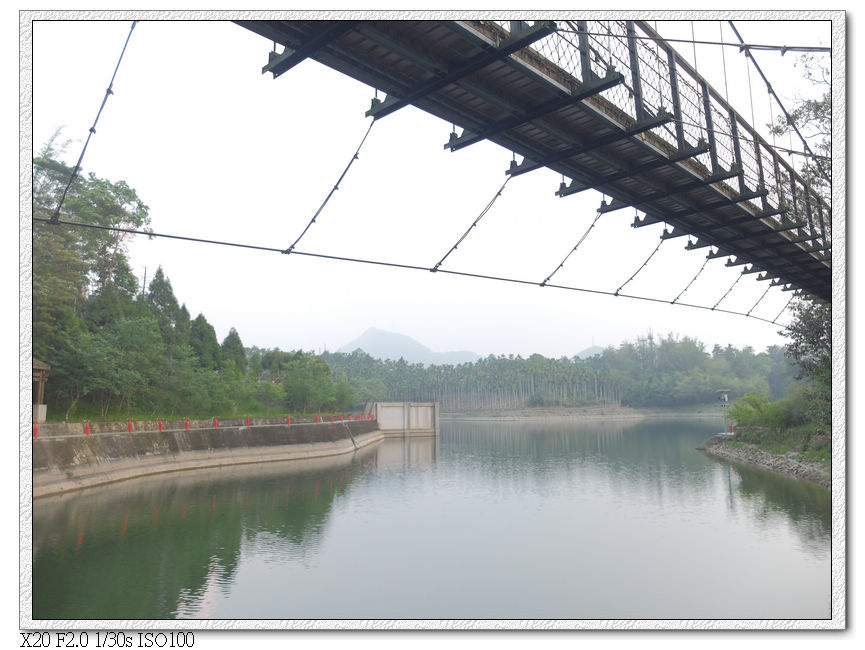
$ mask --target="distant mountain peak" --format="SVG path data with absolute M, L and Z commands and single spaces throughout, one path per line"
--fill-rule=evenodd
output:
M 337 353 L 351 353 L 359 348 L 374 358 L 398 360 L 402 358 L 409 363 L 422 363 L 426 365 L 454 365 L 462 363 L 472 363 L 481 358 L 476 353 L 469 351 L 435 352 L 415 339 L 403 334 L 382 330 L 375 327 L 369 327 L 363 334 L 338 349 Z
M 588 359 L 596 355 L 603 354 L 604 348 L 594 345 L 585 349 L 575 355 L 577 357 L 583 360 Z

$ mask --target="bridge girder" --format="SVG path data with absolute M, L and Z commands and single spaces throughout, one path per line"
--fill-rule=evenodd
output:
M 626 106 L 607 99 L 629 76 L 613 70 L 612 54 L 591 41 L 585 21 L 576 21 L 577 44 L 568 41 L 574 63 L 548 58 L 545 39 L 554 39 L 555 23 L 510 22 L 512 32 L 491 21 L 238 21 L 240 25 L 288 48 L 282 55 L 274 55 L 265 70 L 280 74 L 307 56 L 387 93 L 386 101 L 373 104 L 367 114 L 377 119 L 410 104 L 463 128 L 462 136 L 453 135 L 445 147 L 455 151 L 485 138 L 522 156 L 523 162 L 512 169 L 514 175 L 545 167 L 574 180 L 556 193 L 563 197 L 592 187 L 614 199 L 609 209 L 633 205 L 648 215 L 634 227 L 660 222 L 670 223 L 676 232 L 698 236 L 700 247 L 713 246 L 827 302 L 831 302 L 831 248 L 823 220 L 830 210 L 771 150 L 695 71 L 667 44 L 659 40 L 657 61 L 666 60 L 675 130 L 671 143 L 659 129 L 665 117 L 657 105 L 653 114 L 641 82 L 642 51 L 637 47 L 636 30 L 657 38 L 649 26 L 640 22 L 622 21 L 621 32 L 627 36 L 632 105 Z M 708 142 L 694 141 L 684 128 L 682 84 L 699 87 Z M 733 158 L 722 162 L 712 123 L 713 112 L 728 120 L 733 133 Z M 744 157 L 737 131 L 745 128 L 754 153 L 758 181 L 747 180 L 742 164 Z M 736 179 L 739 187 L 731 187 L 726 180 Z M 790 203 L 783 205 L 789 187 Z M 708 155 L 708 167 L 700 161 Z

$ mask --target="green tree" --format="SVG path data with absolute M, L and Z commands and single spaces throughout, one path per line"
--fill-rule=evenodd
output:
M 800 369 L 800 375 L 815 380 L 829 381 L 831 372 L 832 336 L 831 307 L 825 304 L 798 299 L 792 306 L 794 316 L 790 325 L 780 333 L 791 339 L 787 347 L 788 353 Z
M 305 411 L 318 410 L 333 402 L 333 387 L 330 368 L 323 359 L 314 355 L 298 351 L 293 356 L 286 366 L 283 383 L 286 405 L 291 409 L 300 409 Z
M 357 394 L 350 384 L 345 374 L 341 374 L 336 380 L 333 385 L 333 399 L 334 407 L 339 411 L 345 411 L 348 407 L 357 402 Z
M 790 342 L 787 346 L 787 352 L 799 369 L 798 378 L 805 378 L 812 387 L 808 395 L 812 402 L 811 416 L 816 423 L 831 424 L 832 323 L 831 314 L 831 306 L 821 303 L 804 300 L 797 300 L 792 307 L 794 317 L 790 325 L 781 333 L 789 338 Z
M 110 355 L 108 348 L 101 336 L 82 329 L 76 332 L 69 332 L 70 336 L 65 341 L 66 345 L 58 351 L 54 361 L 50 384 L 55 404 L 65 404 L 65 419 L 67 420 L 74 414 L 80 399 L 110 388 L 110 375 L 108 371 Z
M 46 144 L 33 161 L 33 217 L 49 218 L 56 215 L 65 221 L 80 222 L 100 228 L 76 228 L 70 231 L 72 241 L 67 241 L 67 250 L 77 255 L 86 266 L 88 288 L 99 288 L 112 283 L 130 294 L 135 294 L 137 284 L 128 262 L 126 247 L 130 235 L 117 229 L 147 229 L 149 225 L 148 209 L 125 181 L 111 181 L 99 178 L 91 173 L 85 176 L 79 173 L 69 187 L 61 212 L 57 213 L 61 197 L 72 175 L 72 169 L 59 160 L 65 153 L 65 143 L 58 143 L 59 131 Z M 55 223 L 50 228 L 60 229 L 61 224 Z
M 92 331 L 98 330 L 110 323 L 125 317 L 144 316 L 140 309 L 140 304 L 123 291 L 118 289 L 115 285 L 110 284 L 102 287 L 89 296 L 84 306 L 83 315 L 88 327 Z
M 197 317 L 190 323 L 189 344 L 199 361 L 202 368 L 216 370 L 221 365 L 221 348 L 218 342 L 214 329 L 206 319 L 203 314 L 199 313 Z
M 156 271 L 148 287 L 146 298 L 155 318 L 164 342 L 169 346 L 173 346 L 179 344 L 177 332 L 174 330 L 181 315 L 180 306 L 174 294 L 170 281 L 165 275 L 160 265 Z
M 233 373 L 238 375 L 245 374 L 247 364 L 246 353 L 239 335 L 233 326 L 223 341 L 221 348 L 221 355 L 224 365 L 226 361 L 231 361 L 233 365 Z
M 167 350 L 164 367 L 155 391 L 159 410 L 169 416 L 201 414 L 209 414 L 211 407 L 210 390 L 216 378 L 215 372 L 202 369 L 194 352 L 190 345 L 180 345 Z
M 189 312 L 184 302 L 179 308 L 174 326 L 175 333 L 176 345 L 181 346 L 188 345 L 190 340 L 191 321 Z
M 152 407 L 155 396 L 154 387 L 161 383 L 165 367 L 165 347 L 154 318 L 144 318 L 122 319 L 109 325 L 97 334 L 94 343 L 97 348 L 101 362 L 98 391 L 101 395 L 102 415 L 106 415 L 114 399 L 118 400 L 116 410 Z
M 64 383 L 64 377 L 71 379 L 78 371 L 63 365 L 74 364 L 75 354 L 84 351 L 89 343 L 82 335 L 88 324 L 93 328 L 102 327 L 112 319 L 136 313 L 131 303 L 137 284 L 126 257 L 126 237 L 110 228 L 146 228 L 149 221 L 146 207 L 123 181 L 113 182 L 90 175 L 85 177 L 79 174 L 70 186 L 60 216 L 62 220 L 100 226 L 104 228 L 85 228 L 34 220 L 32 244 L 33 294 L 33 355 L 52 365 L 52 379 L 47 386 L 49 401 L 54 396 L 74 400 L 80 395 L 81 382 Z M 56 212 L 63 192 L 72 174 L 72 169 L 60 161 L 66 146 L 58 141 L 59 131 L 42 149 L 33 161 L 33 215 L 35 219 L 50 219 Z
M 248 367 L 247 371 L 251 378 L 256 381 L 261 381 L 263 372 L 262 354 L 260 349 L 253 347 L 247 357 L 248 361 Z
M 267 414 L 272 409 L 276 408 L 282 400 L 284 396 L 284 389 L 278 384 L 268 380 L 264 380 L 253 383 L 254 389 L 253 395 L 255 399 L 265 407 Z
M 65 227 L 54 230 L 52 226 L 39 224 L 34 226 L 32 299 L 33 355 L 54 366 L 57 362 L 57 355 L 67 347 L 67 342 L 73 338 L 73 332 L 85 329 L 85 323 L 81 317 L 84 311 L 86 282 L 85 277 L 86 265 L 74 252 L 69 244 L 72 240 L 71 234 Z
M 768 378 L 770 395 L 770 399 L 775 400 L 783 398 L 787 393 L 795 374 L 794 364 L 786 353 L 785 347 L 781 346 L 770 346 L 767 350 L 767 354 L 771 363 Z

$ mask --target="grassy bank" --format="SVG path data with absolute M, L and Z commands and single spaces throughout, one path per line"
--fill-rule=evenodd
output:
M 774 429 L 766 427 L 752 426 L 737 426 L 735 432 L 735 439 L 726 444 L 733 446 L 747 444 L 751 444 L 762 450 L 775 455 L 784 455 L 792 452 L 808 462 L 823 462 L 827 467 L 831 467 L 831 432 L 811 423 L 785 429 Z

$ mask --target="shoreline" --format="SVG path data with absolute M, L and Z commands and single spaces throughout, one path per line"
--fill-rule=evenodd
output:
M 584 421 L 603 420 L 682 419 L 723 420 L 717 413 L 690 413 L 678 411 L 644 410 L 617 407 L 601 408 L 571 408 L 531 409 L 494 411 L 481 411 L 474 413 L 441 413 L 442 420 L 453 421 L 509 422 L 571 419 Z M 696 448 L 714 458 L 756 467 L 799 480 L 804 480 L 831 490 L 831 470 L 822 463 L 802 460 L 793 452 L 781 455 L 767 452 L 750 443 L 742 443 L 742 447 L 733 447 L 724 443 L 732 437 L 724 432 L 714 436 Z
M 490 410 L 480 410 L 468 413 L 462 412 L 441 412 L 441 419 L 445 421 L 527 421 L 553 419 L 599 420 L 611 420 L 618 419 L 635 420 L 651 418 L 666 419 L 713 419 L 722 420 L 722 415 L 717 413 L 692 413 L 677 411 L 660 411 L 633 409 L 626 407 L 555 407 L 551 408 Z
M 731 438 L 725 434 L 714 436 L 701 445 L 697 449 L 714 458 L 756 467 L 792 478 L 807 481 L 831 490 L 831 471 L 823 463 L 801 460 L 795 452 L 779 455 L 765 451 L 750 443 L 742 443 L 742 447 L 733 447 L 726 444 Z

